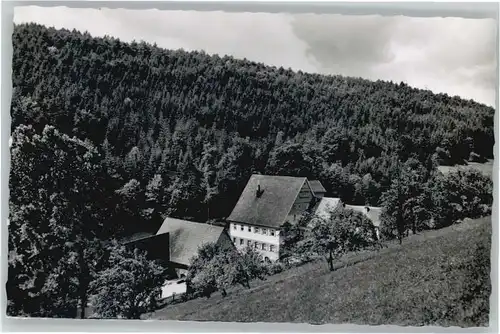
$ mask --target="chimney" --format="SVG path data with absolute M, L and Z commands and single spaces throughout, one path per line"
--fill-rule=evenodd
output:
M 256 197 L 258 198 L 261 197 L 262 193 L 261 187 L 260 185 L 260 181 L 258 181 L 257 189 L 256 193 Z

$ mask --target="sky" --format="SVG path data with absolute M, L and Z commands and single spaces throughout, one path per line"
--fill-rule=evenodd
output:
M 14 8 L 14 23 L 36 22 L 48 26 L 86 31 L 95 36 L 111 35 L 124 41 L 143 40 L 168 49 L 203 50 L 210 54 L 229 55 L 271 65 L 309 72 L 360 77 L 372 80 L 391 80 L 398 83 L 402 81 L 412 86 L 475 100 L 491 106 L 495 106 L 496 90 L 496 23 L 494 19 L 420 18 L 397 16 L 351 16 L 331 14 L 320 15 L 316 14 L 242 13 L 144 10 L 110 9 L 84 9 L 80 8 L 24 6 Z

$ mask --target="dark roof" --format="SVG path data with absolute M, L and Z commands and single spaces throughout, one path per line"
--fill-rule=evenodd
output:
M 206 243 L 217 242 L 224 231 L 224 228 L 220 226 L 212 225 L 167 217 L 158 231 L 157 235 L 168 233 L 170 234 L 169 242 L 170 244 L 170 261 L 180 264 L 188 265 L 193 256 L 197 254 L 199 247 Z
M 120 238 L 120 243 L 123 244 L 133 243 L 134 242 L 154 235 L 154 233 L 148 232 L 137 232 L 137 233 L 124 237 L 121 240 Z
M 319 180 L 313 180 L 308 182 L 314 194 L 315 193 L 325 193 L 326 191 L 326 190 L 323 186 Z
M 155 260 L 169 261 L 169 236 L 168 232 L 163 234 L 157 235 L 147 236 L 127 242 L 124 246 L 136 248 L 147 252 L 148 258 Z
M 246 224 L 279 228 L 285 221 L 303 185 L 306 181 L 306 177 L 274 176 L 253 174 L 250 178 L 237 203 L 227 220 Z M 262 193 L 260 197 L 255 196 L 260 183 Z

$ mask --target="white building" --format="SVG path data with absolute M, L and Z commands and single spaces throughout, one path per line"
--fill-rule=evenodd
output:
M 254 247 L 263 255 L 264 259 L 274 261 L 280 259 L 280 248 L 283 242 L 283 227 L 285 223 L 293 223 L 299 221 L 305 212 L 315 204 L 314 196 L 307 178 L 299 177 L 258 175 L 254 173 L 248 182 L 231 214 L 228 218 L 229 224 L 229 233 L 233 242 L 238 249 L 243 249 L 247 247 Z

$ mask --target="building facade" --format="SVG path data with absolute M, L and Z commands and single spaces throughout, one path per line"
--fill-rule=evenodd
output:
M 284 239 L 283 226 L 287 223 L 294 223 L 300 220 L 304 213 L 311 209 L 315 202 L 315 198 L 308 181 L 306 177 L 271 176 L 254 174 L 248 182 L 231 214 L 228 218 L 230 236 L 237 249 L 242 250 L 249 246 L 258 250 L 265 260 L 272 261 L 278 260 Z
M 229 232 L 233 242 L 237 249 L 242 250 L 246 247 L 251 247 L 257 249 L 264 259 L 275 261 L 279 259 L 280 244 L 282 243 L 282 237 L 279 229 L 273 227 L 252 225 L 240 223 L 230 223 L 230 230 Z

